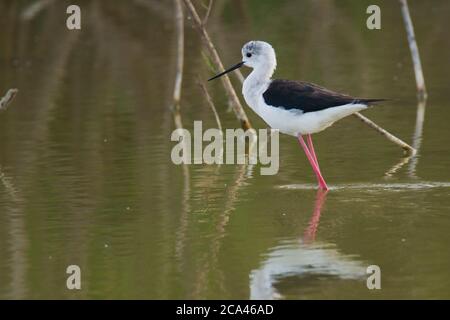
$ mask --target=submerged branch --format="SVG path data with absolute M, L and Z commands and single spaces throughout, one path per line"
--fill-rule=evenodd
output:
M 18 92 L 18 89 L 14 88 L 13 89 L 9 89 L 5 95 L 5 96 L 0 99 L 0 111 L 6 110 L 8 106 L 12 101 Z
M 401 5 L 402 14 L 407 34 L 408 41 L 411 53 L 414 69 L 415 75 L 418 94 L 419 98 L 426 98 L 427 94 L 425 84 L 421 62 L 418 48 L 415 36 L 414 29 L 408 6 L 407 0 L 399 0 Z
M 224 71 L 225 70 L 217 51 L 208 34 L 195 8 L 190 0 L 183 0 L 186 7 L 189 12 L 196 27 L 200 34 L 213 62 L 220 71 Z M 222 79 L 222 83 L 229 99 L 233 104 L 233 109 L 237 118 L 240 122 L 243 129 L 248 129 L 252 128 L 247 116 L 237 95 L 232 85 L 228 75 L 224 75 L 221 79 Z

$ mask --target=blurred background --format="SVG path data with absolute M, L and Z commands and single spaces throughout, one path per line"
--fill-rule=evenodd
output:
M 275 77 L 309 81 L 357 96 L 394 99 L 363 114 L 409 143 L 420 144 L 419 156 L 405 159 L 400 149 L 351 116 L 316 137 L 316 150 L 332 190 L 326 195 L 314 191 L 315 181 L 305 156 L 292 137 L 280 136 L 280 172 L 274 176 L 260 176 L 259 165 L 206 165 L 176 166 L 170 161 L 171 134 L 175 128 L 171 108 L 177 56 L 173 0 L 143 0 L 123 1 L 76 1 L 81 9 L 81 31 L 66 29 L 66 8 L 74 1 L 26 0 L 0 0 L 0 97 L 11 87 L 20 91 L 7 110 L 0 113 L 0 298 L 64 298 L 222 299 L 275 298 L 286 299 L 339 298 L 450 298 L 450 240 L 449 101 L 450 47 L 448 21 L 450 6 L 449 0 L 409 1 L 429 96 L 424 124 L 416 125 L 417 103 L 414 74 L 408 44 L 398 1 L 304 0 L 299 1 L 215 0 L 206 26 L 226 67 L 239 61 L 241 45 L 250 40 L 270 41 L 277 53 L 278 65 Z M 192 129 L 194 120 L 202 120 L 204 129 L 217 126 L 196 78 L 207 79 L 213 74 L 206 64 L 201 41 L 185 11 L 185 67 L 180 108 L 184 128 Z M 239 128 L 219 81 L 208 85 L 225 128 Z M 79 265 L 82 273 L 82 291 L 66 289 L 67 265 Z M 373 264 L 381 266 L 382 290 L 366 289 L 366 267 Z M 366 29 L 366 8 L 372 4 L 380 5 L 382 30 Z M 244 107 L 255 129 L 267 127 L 248 107 Z M 203 16 L 208 1 L 193 1 Z M 242 101 L 240 83 L 231 77 Z

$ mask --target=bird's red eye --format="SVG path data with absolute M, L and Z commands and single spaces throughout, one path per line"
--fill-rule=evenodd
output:
M 251 53 L 247 53 L 246 55 L 249 59 L 252 55 Z

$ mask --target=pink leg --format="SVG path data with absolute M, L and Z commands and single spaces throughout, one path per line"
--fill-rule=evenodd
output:
M 311 134 L 308 134 L 307 137 L 307 142 L 308 148 L 311 154 L 311 155 L 315 161 L 316 165 L 320 172 L 320 169 L 319 164 L 317 158 L 313 144 L 312 139 L 312 138 Z
M 318 161 L 315 151 L 314 146 L 312 141 L 312 137 L 311 134 L 308 134 L 307 137 L 307 142 L 308 148 L 314 160 L 318 170 L 319 170 L 320 176 L 322 176 L 322 180 L 324 181 L 323 177 L 321 173 L 320 167 Z M 328 190 L 328 188 L 324 188 L 324 190 Z M 326 187 L 326 184 L 325 185 Z
M 319 168 L 309 150 L 302 136 L 300 135 L 299 134 L 298 139 L 298 140 L 304 151 L 312 167 L 312 168 L 316 175 L 319 184 L 319 188 L 326 190 L 328 190 L 327 184 L 322 176 Z
M 314 146 L 312 141 L 312 137 L 311 134 L 308 134 L 307 136 L 307 140 L 308 148 L 310 152 L 312 157 L 314 158 L 316 166 L 317 166 L 318 170 L 319 170 L 320 176 L 322 176 L 322 180 L 324 181 L 320 168 L 317 157 L 315 151 Z M 325 183 L 325 190 L 328 190 L 328 188 Z

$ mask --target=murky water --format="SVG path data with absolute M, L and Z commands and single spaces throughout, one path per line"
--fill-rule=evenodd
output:
M 450 10 L 449 0 L 410 1 L 429 94 L 423 126 L 416 126 L 417 101 L 410 55 L 397 1 L 382 1 L 382 30 L 370 31 L 365 28 L 366 10 L 371 1 L 216 1 L 208 27 L 226 65 L 239 61 L 241 45 L 251 38 L 270 41 L 278 53 L 277 77 L 307 80 L 359 96 L 391 98 L 395 100 L 365 112 L 367 116 L 405 140 L 421 147 L 417 158 L 404 159 L 400 149 L 354 118 L 345 119 L 314 138 L 323 173 L 332 188 L 327 194 L 315 191 L 315 181 L 306 158 L 293 137 L 280 136 L 280 172 L 274 176 L 260 176 L 259 165 L 209 165 L 175 166 L 170 159 L 170 135 L 174 127 L 170 106 L 176 61 L 172 1 L 82 2 L 82 32 L 72 32 L 65 29 L 66 3 L 55 1 L 28 20 L 20 20 L 29 2 L 6 0 L 0 2 L 0 92 L 14 86 L 21 90 L 9 109 L 0 114 L 0 298 L 241 298 L 327 298 L 450 298 L 450 170 L 449 100 L 450 44 L 447 27 Z M 199 38 L 188 22 L 186 26 L 186 64 L 181 110 L 183 125 L 191 130 L 194 120 L 202 120 L 204 126 L 215 127 L 214 118 L 196 82 L 197 75 L 204 80 L 212 74 L 204 64 Z M 238 127 L 219 82 L 209 85 L 225 128 Z M 66 290 L 67 265 L 79 265 L 82 271 L 82 291 Z M 366 267 L 377 264 L 381 269 L 381 290 L 366 289 Z M 250 109 L 246 109 L 255 128 L 266 128 Z

